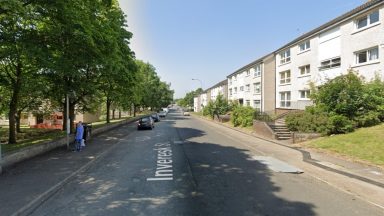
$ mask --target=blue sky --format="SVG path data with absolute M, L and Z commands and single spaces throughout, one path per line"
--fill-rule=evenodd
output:
M 201 79 L 204 89 L 208 88 L 225 79 L 230 74 L 249 63 L 277 49 L 303 34 L 345 13 L 366 2 L 365 0 L 323 0 L 319 1 L 299 0 L 283 0 L 266 1 L 256 0 L 119 0 L 120 5 L 127 17 L 128 30 L 134 34 L 131 43 L 131 47 L 136 54 L 136 58 L 152 64 L 163 81 L 171 84 L 171 88 L 175 90 L 175 98 L 181 98 L 187 93 L 200 87 L 200 82 L 191 79 Z

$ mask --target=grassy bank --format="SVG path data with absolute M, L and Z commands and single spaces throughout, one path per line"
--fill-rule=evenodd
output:
M 8 140 L 8 126 L 2 126 L 0 129 L 0 137 L 2 152 L 7 152 L 38 144 L 44 142 L 51 141 L 65 136 L 66 132 L 61 130 L 53 129 L 48 129 L 34 128 L 24 127 L 21 129 L 22 133 L 17 133 L 17 144 L 5 144 Z M 93 129 L 105 126 L 107 124 L 106 121 L 93 122 L 92 125 Z M 122 121 L 133 117 L 127 117 L 129 118 L 115 119 L 111 120 L 111 123 Z
M 353 160 L 359 160 L 366 161 L 375 165 L 384 166 L 384 124 L 368 128 L 363 128 L 359 129 L 352 133 L 332 136 L 328 137 L 323 137 L 303 144 L 307 147 L 320 149 L 331 152 L 336 153 L 349 158 Z

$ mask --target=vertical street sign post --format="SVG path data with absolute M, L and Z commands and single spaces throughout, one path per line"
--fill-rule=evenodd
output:
M 69 151 L 69 142 L 70 126 L 69 110 L 69 96 L 70 95 L 66 94 L 66 134 L 67 148 Z
M 2 145 L 0 142 L 0 175 L 2 172 Z

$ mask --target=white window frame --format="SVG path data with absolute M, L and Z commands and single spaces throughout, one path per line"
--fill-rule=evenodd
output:
M 292 84 L 291 83 L 291 71 L 289 70 L 287 70 L 279 73 L 280 77 L 280 85 Z
M 244 86 L 240 86 L 239 90 L 240 92 L 244 91 Z
M 355 64 L 357 65 L 364 64 L 372 62 L 375 62 L 379 60 L 379 50 L 378 46 L 373 47 L 368 49 L 358 51 L 354 53 L 355 55 Z M 365 58 L 365 62 L 364 60 Z
M 237 94 L 237 87 L 234 87 L 234 94 Z
M 245 91 L 248 92 L 250 92 L 250 84 L 247 84 L 245 87 Z
M 250 106 L 250 100 L 246 100 L 246 106 Z
M 262 69 L 261 64 L 257 64 L 256 66 L 255 64 L 254 71 L 255 69 L 254 73 L 254 77 L 260 77 L 261 75 L 261 73 Z
M 229 91 L 229 95 L 232 96 L 232 88 L 230 88 Z
M 310 74 L 311 73 L 310 69 L 310 65 L 308 65 L 310 64 L 299 67 L 300 75 L 301 76 L 305 76 Z
M 260 94 L 261 92 L 261 83 L 259 82 L 255 82 L 257 83 L 253 83 L 254 94 Z
M 248 70 L 247 69 L 246 74 L 247 77 L 250 76 L 250 70 Z
M 261 100 L 253 100 L 253 107 L 256 109 L 261 110 Z
M 291 107 L 291 93 L 290 91 L 286 91 L 284 92 L 280 92 L 280 107 L 284 108 L 288 108 Z
M 341 65 L 341 57 L 335 57 L 333 58 L 324 60 L 320 62 L 319 70 L 321 71 L 330 69 L 338 67 L 342 66 Z
M 355 20 L 355 28 L 358 30 L 368 28 L 373 25 L 374 25 L 380 21 L 380 15 L 379 10 L 377 10 L 375 11 L 370 13 Z M 377 20 L 373 20 L 373 15 L 377 15 L 378 19 Z M 363 23 L 363 25 L 359 26 L 361 22 L 366 22 L 365 23 L 365 24 Z
M 311 46 L 310 48 L 310 40 L 308 40 L 304 42 L 299 44 L 298 46 L 299 48 L 299 53 L 304 52 L 308 50 L 310 50 Z
M 291 56 L 290 49 L 286 49 L 288 50 L 285 50 L 281 52 L 280 53 L 280 64 L 285 64 L 290 62 L 291 60 Z
M 310 90 L 306 89 L 304 90 L 299 90 L 299 93 L 300 99 L 310 99 Z

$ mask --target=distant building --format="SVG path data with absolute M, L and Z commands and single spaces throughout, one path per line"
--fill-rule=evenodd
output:
M 237 101 L 241 105 L 246 106 L 250 106 L 263 112 L 274 112 L 275 106 L 275 59 L 273 54 L 269 54 L 241 68 L 233 73 L 227 77 L 228 81 L 228 99 L 232 101 Z

